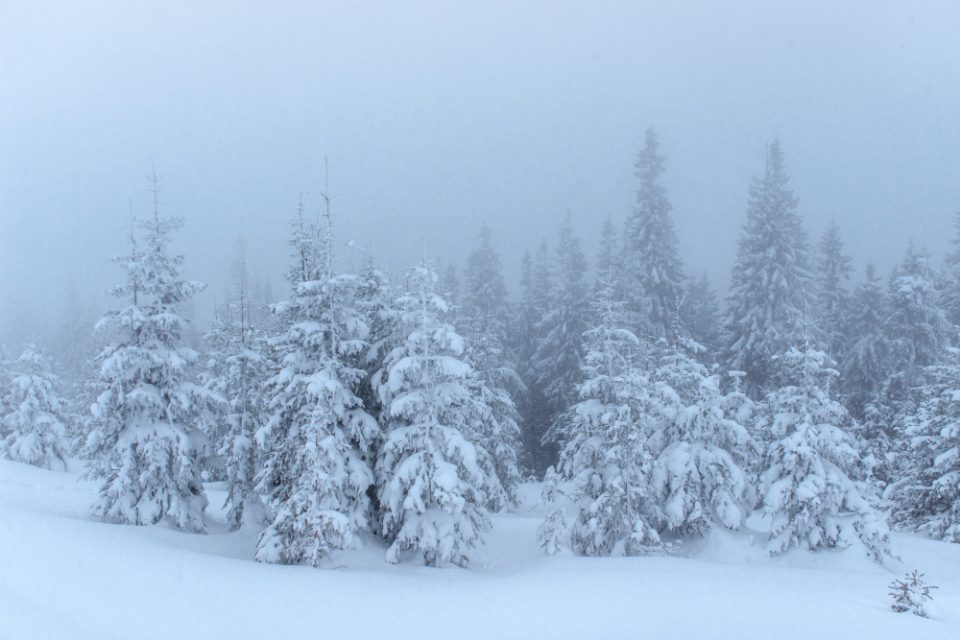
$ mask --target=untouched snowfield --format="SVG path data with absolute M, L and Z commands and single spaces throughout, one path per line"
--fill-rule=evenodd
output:
M 227 533 L 218 516 L 223 494 L 211 484 L 210 535 L 184 534 L 162 525 L 153 527 L 118 526 L 91 521 L 86 512 L 96 496 L 95 485 L 78 479 L 78 463 L 66 475 L 0 460 L 0 639 L 262 639 L 426 639 L 645 638 L 829 639 L 960 638 L 960 547 L 898 534 L 895 550 L 904 560 L 885 568 L 872 564 L 857 548 L 841 553 L 797 553 L 773 560 L 738 537 L 717 536 L 680 557 L 591 559 L 568 556 L 545 557 L 535 543 L 535 531 L 541 519 L 534 486 L 526 487 L 529 499 L 515 513 L 494 517 L 494 526 L 472 569 L 432 569 L 408 564 L 395 566 L 383 562 L 383 548 L 375 544 L 340 556 L 338 569 L 259 565 L 251 560 L 256 532 Z M 940 587 L 928 608 L 930 620 L 888 610 L 887 583 L 914 567 L 926 573 L 928 581 Z

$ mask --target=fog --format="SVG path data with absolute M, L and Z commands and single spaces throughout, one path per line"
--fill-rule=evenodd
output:
M 568 210 L 592 257 L 602 218 L 625 219 L 634 199 L 633 161 L 648 126 L 656 127 L 667 162 L 666 182 L 687 273 L 707 269 L 722 292 L 728 281 L 751 177 L 763 171 L 765 142 L 779 136 L 807 231 L 814 238 L 834 216 L 859 273 L 869 261 L 885 272 L 900 258 L 910 238 L 939 258 L 948 246 L 953 212 L 960 207 L 960 4 L 948 1 L 872 2 L 501 2 L 467 3 L 199 2 L 59 2 L 7 0 L 0 2 L 0 341 L 12 347 L 61 321 L 64 296 L 71 287 L 101 310 L 113 303 L 103 293 L 123 276 L 109 258 L 125 251 L 130 216 L 150 212 L 147 176 L 153 167 L 164 176 L 161 207 L 187 221 L 176 240 L 188 277 L 210 284 L 197 306 L 202 318 L 225 285 L 238 238 L 244 237 L 250 264 L 283 296 L 289 224 L 301 198 L 308 211 L 317 211 L 327 161 L 341 267 L 370 253 L 389 271 L 403 269 L 425 249 L 441 263 L 461 263 L 484 222 L 491 226 L 513 291 L 521 253 L 553 235 Z

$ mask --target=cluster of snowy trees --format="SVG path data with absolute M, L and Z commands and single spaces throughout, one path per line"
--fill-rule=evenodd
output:
M 0 455 L 45 467 L 64 467 L 69 452 L 90 459 L 89 474 L 102 482 L 96 516 L 136 525 L 166 521 L 187 531 L 204 531 L 205 480 L 225 482 L 229 526 L 259 528 L 258 561 L 323 566 L 334 552 L 371 540 L 383 541 L 389 562 L 415 557 L 429 565 L 466 565 L 491 522 L 489 514 L 516 504 L 518 484 L 527 477 L 543 478 L 549 512 L 538 534 L 545 551 L 593 555 L 658 553 L 715 529 L 760 531 L 771 553 L 861 545 L 878 561 L 889 553 L 889 524 L 960 543 L 960 355 L 954 340 L 960 317 L 960 216 L 955 247 L 940 269 L 912 245 L 885 284 L 870 267 L 862 282 L 850 288 L 851 267 L 836 223 L 810 246 L 777 142 L 769 145 L 763 174 L 753 181 L 727 302 L 722 306 L 706 274 L 689 278 L 681 262 L 657 135 L 651 129 L 636 162 L 637 204 L 621 229 L 606 219 L 590 283 L 588 260 L 568 215 L 552 247 L 545 241 L 522 257 L 520 290 L 510 299 L 490 229 L 484 228 L 465 265 L 436 273 L 425 256 L 400 282 L 391 282 L 370 262 L 356 274 L 336 271 L 331 216 L 299 213 L 292 226 L 288 300 L 268 306 L 262 291 L 255 291 L 241 255 L 234 267 L 233 287 L 196 350 L 188 345 L 187 304 L 202 285 L 181 278 L 182 258 L 169 253 L 170 236 L 180 221 L 162 217 L 155 198 L 152 219 L 141 223 L 120 263 L 127 280 L 113 291 L 124 304 L 97 323 L 96 377 L 83 380 L 85 358 L 63 352 L 73 384 L 63 388 L 43 353 L 33 347 L 0 371 Z

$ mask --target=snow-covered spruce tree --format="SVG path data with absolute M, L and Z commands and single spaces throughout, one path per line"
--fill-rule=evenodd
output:
M 648 445 L 654 456 L 651 477 L 651 489 L 658 503 L 662 521 L 660 527 L 676 534 L 699 536 L 718 526 L 738 530 L 752 505 L 753 496 L 746 470 L 752 461 L 754 447 L 746 428 L 727 415 L 729 402 L 721 393 L 719 376 L 708 374 L 706 369 L 680 347 L 663 358 L 654 375 L 656 392 L 655 413 L 651 416 L 656 426 Z
M 951 240 L 952 247 L 946 256 L 940 277 L 941 303 L 947 318 L 953 326 L 960 326 L 960 210 L 954 214 L 954 234 Z
M 476 447 L 463 436 L 470 428 L 472 399 L 470 386 L 475 378 L 471 367 L 461 359 L 465 349 L 464 339 L 439 318 L 447 304 L 434 292 L 437 276 L 424 262 L 408 274 L 408 290 L 395 303 L 401 311 L 405 340 L 386 356 L 383 373 L 374 378 L 382 407 L 381 421 L 386 436 L 378 454 L 375 470 L 380 513 L 380 532 L 389 544 L 386 559 L 398 563 L 404 556 L 417 555 L 429 566 L 449 564 L 464 566 L 469 562 L 471 549 L 480 541 L 482 532 L 490 526 L 485 509 L 484 474 L 478 463 Z
M 891 275 L 889 296 L 890 314 L 886 324 L 891 344 L 891 369 L 904 373 L 906 387 L 919 381 L 923 368 L 934 364 L 943 353 L 948 342 L 949 324 L 940 303 L 939 293 L 936 288 L 936 279 L 926 253 L 915 248 L 911 243 L 903 260 Z
M 941 307 L 934 274 L 924 252 L 916 250 L 911 243 L 903 260 L 890 275 L 888 297 L 888 316 L 885 323 L 889 357 L 887 365 L 888 374 L 879 387 L 866 412 L 867 432 L 888 450 L 879 472 L 884 480 L 891 482 L 911 472 L 905 466 L 911 463 L 910 448 L 907 433 L 908 427 L 924 398 L 924 375 L 927 367 L 937 364 L 945 352 L 949 335 L 949 324 Z
M 522 394 L 525 386 L 515 368 L 515 355 L 511 353 L 507 334 L 510 311 L 507 304 L 507 292 L 502 277 L 500 261 L 493 244 L 489 227 L 483 226 L 480 236 L 480 245 L 468 256 L 461 321 L 468 345 L 465 359 L 473 367 L 477 378 L 473 395 L 481 399 L 477 406 L 473 432 L 469 438 L 478 449 L 478 456 L 487 476 L 497 482 L 486 488 L 489 508 L 499 511 L 515 500 L 515 491 L 520 479 L 518 456 L 520 440 L 517 411 L 513 398 Z
M 599 323 L 587 332 L 583 382 L 577 386 L 579 401 L 561 417 L 551 435 L 563 443 L 557 471 L 563 492 L 577 508 L 575 518 L 567 533 L 563 508 L 559 506 L 550 513 L 538 533 L 541 544 L 549 553 L 556 552 L 567 534 L 574 553 L 581 555 L 637 555 L 663 549 L 653 524 L 660 519 L 650 490 L 652 458 L 647 448 L 647 440 L 652 430 L 649 382 L 635 363 L 642 343 L 627 327 L 628 319 L 624 304 L 615 299 L 615 282 L 609 279 L 597 293 L 593 309 Z
M 455 308 L 460 302 L 460 292 L 461 288 L 459 275 L 456 267 L 451 262 L 443 271 L 443 276 L 440 288 L 440 293 L 448 303 L 448 307 Z
M 864 495 L 864 479 L 865 473 L 856 442 L 850 433 L 851 420 L 845 408 L 830 397 L 830 381 L 837 373 L 827 366 L 828 360 L 824 353 L 805 346 L 803 351 L 792 349 L 783 356 L 784 372 L 789 383 L 767 395 L 762 418 L 770 437 L 761 475 L 762 513 L 770 522 L 768 548 L 771 554 L 779 554 L 794 548 L 817 550 L 828 548 L 845 548 L 859 538 L 870 556 L 879 562 L 889 552 L 889 531 L 882 515 L 873 509 Z
M 698 359 L 706 364 L 714 362 L 720 345 L 720 307 L 717 295 L 711 284 L 708 274 L 704 271 L 699 277 L 691 281 L 682 300 L 681 311 L 681 324 L 691 339 L 704 348 L 698 355 Z
M 893 519 L 899 525 L 948 542 L 960 543 L 960 351 L 951 347 L 942 362 L 926 369 L 926 382 L 919 391 L 923 398 L 916 412 L 904 418 L 904 434 L 908 448 L 908 464 L 901 465 L 907 475 L 892 485 L 890 492 L 894 501 Z
M 604 221 L 601 228 L 600 243 L 596 265 L 596 278 L 593 290 L 594 295 L 599 294 L 600 290 L 606 286 L 605 280 L 606 274 L 621 274 L 622 246 L 618 237 L 616 227 L 612 218 L 608 216 Z M 619 298 L 624 298 L 624 293 L 621 285 L 620 290 L 614 294 Z M 617 280 L 622 282 L 622 276 Z
M 867 265 L 864 280 L 855 288 L 850 305 L 851 312 L 846 324 L 847 344 L 843 350 L 844 358 L 841 364 L 841 387 L 852 415 L 862 421 L 867 404 L 872 401 L 879 387 L 889 372 L 889 343 L 885 334 L 885 319 L 887 315 L 885 295 L 873 266 Z
M 556 448 L 553 443 L 544 441 L 544 437 L 549 429 L 551 417 L 546 394 L 538 376 L 534 360 L 538 346 L 543 338 L 541 321 L 552 307 L 554 295 L 553 279 L 547 244 L 543 241 L 534 259 L 528 251 L 521 262 L 521 298 L 516 321 L 514 350 L 517 354 L 518 372 L 524 385 L 524 391 L 518 403 L 521 421 L 521 438 L 525 465 L 538 477 L 543 477 L 547 469 L 556 460 Z
M 845 337 L 845 325 L 849 312 L 849 294 L 845 286 L 851 274 L 850 257 L 845 254 L 839 228 L 835 220 L 831 219 L 830 224 L 821 236 L 818 248 L 815 274 L 816 284 L 816 294 L 813 307 L 815 322 L 823 341 L 824 349 L 834 362 L 844 362 Z
M 626 280 L 624 288 L 629 308 L 639 321 L 635 331 L 651 332 L 653 337 L 672 338 L 675 305 L 683 290 L 683 276 L 676 235 L 671 215 L 671 206 L 662 183 L 662 176 L 665 170 L 664 157 L 659 154 L 659 140 L 655 129 L 649 128 L 646 132 L 644 145 L 635 162 L 635 173 L 640 182 L 634 210 L 626 222 L 623 263 Z
M 537 384 L 543 391 L 552 425 L 578 399 L 577 387 L 583 378 L 584 346 L 584 333 L 588 329 L 589 303 L 584 279 L 587 263 L 581 247 L 580 239 L 575 234 L 568 213 L 561 227 L 556 252 L 557 291 L 549 309 L 537 326 L 537 332 L 540 338 L 533 360 Z
M 369 457 L 380 433 L 375 419 L 367 412 L 357 393 L 367 373 L 355 364 L 368 345 L 369 328 L 357 302 L 364 282 L 359 276 L 333 274 L 329 215 L 326 225 L 305 224 L 301 216 L 295 224 L 292 242 L 295 262 L 288 275 L 293 289 L 291 299 L 274 307 L 283 317 L 286 330 L 276 340 L 281 367 L 268 384 L 270 419 L 255 435 L 266 456 L 259 480 L 260 490 L 267 494 L 275 517 L 257 541 L 256 560 L 263 562 L 320 566 L 332 552 L 355 545 L 358 531 L 369 530 L 371 517 L 368 489 L 374 482 Z
M 266 337 L 261 329 L 251 322 L 256 313 L 256 305 L 251 299 L 245 262 L 241 253 L 234 267 L 234 283 L 228 301 L 220 311 L 218 321 L 208 339 L 216 348 L 216 375 L 210 379 L 208 386 L 225 399 L 223 409 L 217 416 L 222 428 L 217 445 L 217 453 L 222 465 L 227 491 L 225 505 L 227 509 L 226 520 L 232 531 L 238 529 L 244 524 L 259 525 L 266 522 L 266 509 L 256 488 L 258 474 L 262 460 L 262 453 L 256 445 L 255 434 L 267 421 L 267 410 L 264 389 L 272 371 L 272 363 L 267 356 Z
M 797 210 L 797 199 L 789 188 L 779 141 L 775 140 L 768 146 L 766 167 L 763 178 L 753 180 L 750 189 L 746 223 L 739 242 L 736 262 L 733 269 L 724 330 L 724 358 L 727 368 L 746 372 L 745 391 L 752 396 L 760 396 L 778 382 L 777 356 L 802 343 L 804 309 L 808 291 L 813 293 L 808 268 L 807 243 Z
M 186 321 L 177 313 L 183 302 L 201 289 L 202 284 L 181 280 L 182 256 L 171 256 L 168 251 L 171 233 L 182 225 L 179 219 L 159 217 L 157 182 L 154 176 L 154 216 L 142 225 L 144 236 L 142 250 L 133 242 L 131 254 L 117 259 L 126 272 L 127 282 L 113 290 L 116 296 L 130 300 L 125 308 L 109 312 L 97 327 L 110 341 L 99 356 L 101 367 L 98 382 L 101 391 L 91 409 L 94 427 L 85 447 L 92 460 L 89 475 L 103 480 L 99 500 L 92 510 L 97 517 L 128 524 L 147 525 L 166 520 L 182 530 L 204 532 L 203 512 L 208 503 L 201 481 L 199 458 L 199 413 L 210 411 L 214 400 L 207 391 L 187 378 L 188 368 L 198 354 L 180 345 Z
M 1 429 L 0 454 L 9 459 L 49 469 L 66 470 L 67 432 L 66 407 L 58 389 L 59 379 L 52 373 L 50 358 L 31 345 L 20 356 L 17 363 L 18 371 L 10 382 L 10 390 L 5 403 L 5 410 L 0 416 Z

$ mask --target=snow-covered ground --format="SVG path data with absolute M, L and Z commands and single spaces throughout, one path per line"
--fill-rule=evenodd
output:
M 535 502 L 536 487 L 526 487 L 530 498 L 517 512 L 494 517 L 494 527 L 471 570 L 385 564 L 382 547 L 374 544 L 339 557 L 340 568 L 323 570 L 253 563 L 255 532 L 228 533 L 218 519 L 222 492 L 211 486 L 210 535 L 190 535 L 165 527 L 116 526 L 90 520 L 87 509 L 97 494 L 95 486 L 79 479 L 76 471 L 64 474 L 0 460 L 0 639 L 252 638 L 402 639 L 669 638 L 764 638 L 870 638 L 960 638 L 960 546 L 900 535 L 894 542 L 903 563 L 883 569 L 867 560 L 860 550 L 818 554 L 798 553 L 772 560 L 737 537 L 718 535 L 683 557 L 611 558 L 544 557 L 534 539 L 542 515 Z M 925 572 L 930 583 L 940 586 L 927 619 L 888 610 L 887 583 L 913 567 Z

